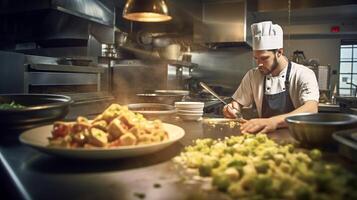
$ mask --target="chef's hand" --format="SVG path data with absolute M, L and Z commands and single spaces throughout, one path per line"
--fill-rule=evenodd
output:
M 228 104 L 231 106 L 226 105 L 224 106 L 223 111 L 223 115 L 227 118 L 237 118 L 237 114 L 236 116 L 237 111 L 241 110 L 240 109 L 239 105 L 236 101 L 232 101 L 232 102 Z
M 277 129 L 278 127 L 279 122 L 274 118 L 255 118 L 257 119 L 253 119 L 249 120 L 242 124 L 241 125 L 240 129 L 242 133 L 268 133 L 273 131 Z

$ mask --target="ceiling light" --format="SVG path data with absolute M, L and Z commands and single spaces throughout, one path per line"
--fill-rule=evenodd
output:
M 127 0 L 127 2 L 124 8 L 123 12 L 123 16 L 124 18 L 132 21 L 147 22 L 161 22 L 171 20 L 172 18 L 168 13 L 168 9 L 165 0 Z

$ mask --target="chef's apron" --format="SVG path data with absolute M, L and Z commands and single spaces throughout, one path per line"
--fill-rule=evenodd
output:
M 285 84 L 285 90 L 282 92 L 276 94 L 270 95 L 265 94 L 266 86 L 266 77 L 264 77 L 264 85 L 263 83 L 264 92 L 262 104 L 262 118 L 266 118 L 282 114 L 288 113 L 294 110 L 295 109 L 292 102 L 291 97 L 290 99 L 289 88 L 290 84 L 289 79 L 291 68 L 291 62 L 289 62 L 286 75 Z

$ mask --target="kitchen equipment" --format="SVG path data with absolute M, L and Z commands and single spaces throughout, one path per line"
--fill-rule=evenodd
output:
M 200 82 L 200 85 L 215 97 L 220 101 L 226 105 L 230 107 L 230 109 L 235 110 L 236 110 L 236 117 L 240 119 L 242 119 L 242 115 L 240 111 L 234 108 L 229 104 L 219 97 L 219 95 L 214 92 L 209 86 L 202 82 Z
M 190 102 L 186 101 L 184 102 L 175 102 L 175 107 L 181 110 L 190 110 L 195 111 L 202 110 L 204 107 L 204 103 L 202 102 Z
M 115 43 L 120 46 L 124 45 L 126 42 L 127 41 L 128 33 L 120 31 L 116 31 L 115 34 Z
M 123 18 L 127 19 L 128 20 L 142 22 L 160 22 L 167 21 L 172 19 L 168 12 L 168 8 L 166 4 L 165 0 L 147 0 L 143 1 L 133 0 L 129 0 L 131 1 L 127 1 L 124 7 L 123 14 L 122 13 Z
M 179 60 L 179 58 L 181 54 L 181 46 L 178 44 L 171 44 L 163 48 L 159 49 L 159 52 L 160 58 L 170 60 Z
M 194 23 L 194 32 L 193 38 L 195 43 L 213 44 L 238 45 L 246 44 L 251 42 L 250 36 L 251 36 L 250 26 L 254 19 L 247 14 L 254 11 L 254 5 L 247 2 L 253 2 L 251 1 L 202 1 L 202 6 L 200 12 L 203 13 L 201 19 L 202 21 L 199 23 Z
M 21 105 L 25 106 L 25 108 L 18 109 L 0 110 L 0 126 L 6 129 L 11 129 L 22 130 L 34 127 L 42 124 L 49 123 L 53 122 L 53 121 L 62 119 L 66 116 L 69 111 L 69 107 L 73 100 L 70 97 L 62 95 L 38 94 L 4 94 L 0 96 L 0 104 L 5 103 L 9 103 L 14 102 Z
M 334 133 L 333 134 L 333 138 L 339 143 L 338 150 L 341 155 L 346 157 L 356 162 L 357 162 L 357 137 L 356 139 L 357 133 L 357 129 L 352 129 L 350 130 L 339 131 Z
M 80 57 L 76 56 L 63 58 L 30 55 L 12 52 L 0 52 L 0 60 L 4 63 L 3 67 L 0 67 L 0 93 L 52 93 L 57 94 L 101 92 L 104 84 L 102 86 L 105 69 L 106 68 L 94 63 L 90 66 L 77 66 L 80 65 L 88 65 L 91 61 L 90 57 Z M 67 62 L 67 64 L 58 64 L 59 59 Z
M 306 62 L 306 58 L 303 51 L 301 51 L 297 50 L 293 52 L 293 56 L 292 60 L 297 63 L 302 64 L 304 65 Z
M 356 110 L 357 106 L 357 97 L 349 96 L 335 96 L 336 102 L 339 106 L 340 108 L 340 112 L 352 114 L 357 114 Z
M 150 103 L 138 103 L 136 104 L 129 104 L 127 105 L 129 109 L 130 110 L 141 114 L 146 118 L 150 120 L 154 120 L 159 119 L 163 121 L 167 120 L 171 118 L 175 115 L 176 111 L 174 107 L 174 106 L 166 104 Z
M 200 120 L 203 114 L 204 103 L 202 102 L 175 102 L 175 107 L 177 111 L 177 114 L 181 119 L 189 121 L 195 121 Z
M 310 114 L 308 113 L 298 114 L 299 115 L 290 116 L 285 119 L 289 127 L 290 133 L 294 139 L 298 140 L 302 146 L 312 147 L 317 146 L 325 146 L 329 145 L 334 144 L 332 137 L 333 132 L 339 131 L 347 129 L 357 128 L 357 117 L 356 115 L 337 113 L 318 113 Z
M 153 46 L 157 48 L 163 48 L 169 45 L 170 45 L 171 41 L 172 40 L 168 37 L 154 37 L 152 41 Z
M 85 57 L 64 57 L 66 58 L 61 58 L 57 60 L 57 63 L 60 64 L 68 65 L 83 66 L 89 66 L 89 65 L 92 61 L 93 60 Z
M 185 95 L 189 95 L 189 91 L 187 90 L 154 90 L 154 93 L 161 94 L 170 94 Z
M 150 93 L 140 93 L 135 95 L 144 102 L 149 103 L 160 103 L 173 105 L 175 101 L 180 101 L 183 99 L 184 95 L 178 94 L 168 94 Z

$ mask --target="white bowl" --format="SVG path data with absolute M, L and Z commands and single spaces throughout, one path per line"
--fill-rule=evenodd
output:
M 202 102 L 175 102 L 175 107 L 182 110 L 200 109 L 203 109 L 204 107 L 204 103 Z
M 177 115 L 183 120 L 192 121 L 196 121 L 200 119 L 201 119 L 202 115 L 203 114 L 182 114 L 178 113 Z
M 198 110 L 179 110 L 178 108 L 177 113 L 180 114 L 198 114 L 202 115 L 203 114 L 203 110 L 202 109 Z
M 182 112 L 188 111 L 199 112 L 203 112 L 203 108 L 191 108 L 193 109 L 180 108 L 176 107 L 175 109 L 178 111 L 184 111 Z

